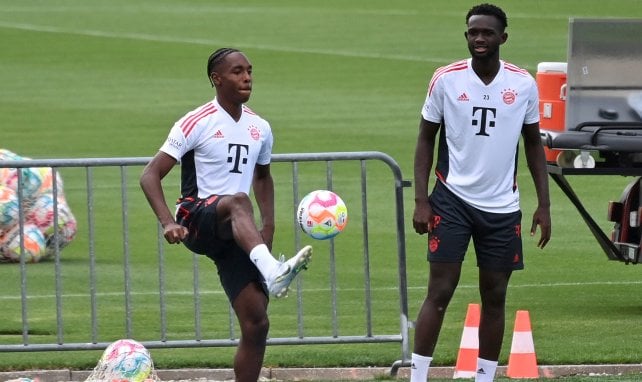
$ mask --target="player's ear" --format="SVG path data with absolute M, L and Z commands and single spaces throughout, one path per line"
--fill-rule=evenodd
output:
M 501 40 L 500 44 L 504 44 L 507 40 L 508 39 L 508 35 L 505 31 L 501 36 Z
M 220 86 L 221 82 L 220 77 L 217 72 L 212 72 L 210 75 L 210 81 L 213 87 L 217 87 Z

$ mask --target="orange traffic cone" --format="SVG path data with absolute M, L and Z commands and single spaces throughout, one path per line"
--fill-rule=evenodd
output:
M 479 351 L 479 341 L 478 336 L 480 320 L 480 304 L 469 304 L 467 311 L 465 323 L 460 344 L 460 347 L 454 373 L 453 378 L 470 378 L 474 377 L 476 373 L 478 353 Z
M 539 374 L 533 340 L 529 312 L 524 310 L 517 311 L 512 341 L 511 352 L 509 358 L 506 375 L 510 378 L 538 378 Z

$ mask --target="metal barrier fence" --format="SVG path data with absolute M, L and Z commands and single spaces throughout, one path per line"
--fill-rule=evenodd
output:
M 51 168 L 54 200 L 59 189 L 56 176 L 61 169 L 81 171 L 69 184 L 78 209 L 84 213 L 79 219 L 78 243 L 59 251 L 57 245 L 46 269 L 32 269 L 22 256 L 19 265 L 0 265 L 0 277 L 19 284 L 19 296 L 0 295 L 7 314 L 20 315 L 20 329 L 16 329 L 13 337 L 0 336 L 0 352 L 15 352 L 104 349 L 116 338 L 105 339 L 101 332 L 104 323 L 105 305 L 122 307 L 123 320 L 120 338 L 133 338 L 134 331 L 143 332 L 142 327 L 158 332 L 139 341 L 148 348 L 218 347 L 237 345 L 236 320 L 230 307 L 226 314 L 227 330 L 205 328 L 202 316 L 206 314 L 204 300 L 219 298 L 219 304 L 227 301 L 222 292 L 209 290 L 202 278 L 199 264 L 202 256 L 192 255 L 192 290 L 177 297 L 191 296 L 194 330 L 188 334 L 175 334 L 170 324 L 174 286 L 170 277 L 176 270 L 168 272 L 170 257 L 166 253 L 179 247 L 165 245 L 160 224 L 152 230 L 140 226 L 140 210 L 153 215 L 141 196 L 136 176 L 128 173 L 130 167 L 142 168 L 152 158 L 85 158 L 81 159 L 61 159 L 0 161 L 0 168 Z M 277 194 L 284 193 L 283 187 L 291 187 L 293 206 L 302 197 L 301 190 L 311 183 L 318 188 L 334 189 L 340 177 L 340 187 L 354 189 L 355 200 L 349 203 L 351 235 L 360 240 L 363 267 L 359 270 L 360 286 L 354 287 L 354 275 L 342 278 L 341 256 L 336 256 L 335 240 L 311 243 L 319 246 L 314 253 L 328 251 L 328 268 L 321 273 L 327 273 L 328 288 L 319 294 L 328 299 L 328 315 L 322 319 L 327 328 L 316 328 L 306 313 L 323 298 L 304 295 L 300 277 L 296 281 L 296 332 L 269 338 L 268 345 L 341 344 L 350 343 L 400 343 L 401 359 L 394 362 L 392 372 L 409 362 L 408 309 L 403 194 L 403 187 L 410 187 L 410 182 L 403 180 L 401 170 L 393 158 L 381 152 L 337 152 L 331 153 L 273 154 L 273 172 L 288 170 L 282 165 L 291 164 L 291 183 L 275 178 Z M 377 185 L 375 198 L 385 198 L 379 202 L 392 207 L 385 224 L 389 233 L 396 237 L 396 243 L 378 233 L 371 236 L 372 215 L 376 213 L 368 204 L 372 187 L 367 175 L 373 161 L 387 166 L 392 173 L 392 186 L 389 179 Z M 380 274 L 391 270 L 397 280 L 390 281 L 395 292 L 376 290 L 373 286 L 373 254 L 384 257 L 380 251 L 392 251 L 394 256 L 386 264 L 397 262 L 396 271 L 390 267 Z M 149 242 L 156 246 L 157 263 L 155 289 L 142 298 L 137 280 L 152 273 L 147 263 L 143 272 L 135 271 L 139 256 L 134 254 L 149 252 Z M 340 306 L 363 306 L 363 326 L 358 333 L 341 334 L 343 316 L 338 313 Z M 114 289 L 104 281 L 114 279 L 114 266 L 105 264 L 102 253 L 118 249 L 122 252 L 122 282 Z M 52 272 L 53 294 L 46 295 L 33 279 L 38 272 Z M 394 293 L 391 297 L 398 300 L 398 309 L 392 308 L 389 299 L 385 304 L 388 312 L 380 312 L 382 304 L 373 299 L 373 293 Z M 399 318 L 398 328 L 373 324 L 373 319 L 389 315 L 396 310 Z M 122 225 L 122 238 L 104 237 L 98 232 L 101 226 Z M 18 171 L 18 195 L 21 228 L 25 222 L 22 174 Z M 87 282 L 86 289 L 69 291 L 68 277 L 81 277 Z M 86 253 L 86 260 L 75 260 L 68 266 L 61 252 L 68 251 Z M 55 319 L 34 325 L 33 318 L 43 316 L 41 309 L 55 310 Z M 144 299 L 157 307 L 144 309 L 153 315 L 153 321 L 147 313 L 142 320 L 136 306 Z M 73 317 L 66 309 L 73 297 L 84 300 L 82 311 L 73 311 Z M 304 239 L 294 222 L 291 237 L 297 249 Z M 120 203 L 120 211 L 116 213 L 114 204 L 98 202 L 102 195 L 109 195 Z M 115 173 L 109 173 L 106 180 L 96 176 L 100 168 L 109 168 Z M 59 217 L 57 204 L 54 201 L 53 215 L 55 226 Z M 353 287 L 346 292 L 338 286 L 338 280 Z M 325 182 L 320 185 L 318 171 L 324 171 Z M 316 172 L 301 170 L 312 163 Z M 20 234 L 20 246 L 24 254 L 24 237 Z M 376 182 L 383 178 L 379 170 L 374 177 Z M 141 242 L 147 243 L 143 250 L 134 245 Z M 389 248 L 377 240 L 383 240 L 394 246 Z M 57 244 L 58 233 L 54 230 L 53 239 Z M 117 215 L 111 221 L 106 215 Z M 87 199 L 81 202 L 83 192 Z M 337 239 L 349 234 L 343 232 Z M 182 321 L 186 321 L 182 310 Z

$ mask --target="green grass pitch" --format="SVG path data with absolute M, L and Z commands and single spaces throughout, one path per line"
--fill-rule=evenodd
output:
M 244 50 L 254 64 L 254 93 L 249 105 L 273 124 L 276 153 L 348 151 L 381 151 L 395 158 L 407 179 L 412 179 L 412 162 L 420 110 L 430 76 L 436 67 L 467 56 L 464 35 L 464 16 L 474 1 L 297 0 L 191 1 L 0 0 L 0 116 L 0 147 L 34 158 L 152 157 L 176 119 L 214 96 L 204 71 L 208 55 L 217 47 L 232 46 Z M 641 267 L 608 261 L 580 217 L 555 184 L 551 183 L 553 239 L 544 251 L 536 249 L 536 238 L 525 237 L 526 271 L 515 273 L 508 295 L 506 336 L 500 362 L 505 363 L 508 356 L 515 310 L 530 310 L 538 359 L 541 364 L 640 363 Z M 502 57 L 535 73 L 538 61 L 566 61 L 568 17 L 642 17 L 638 0 L 559 0 L 497 1 L 509 15 L 509 41 L 502 48 Z M 380 345 L 348 345 L 278 346 L 267 348 L 266 365 L 306 366 L 387 365 L 400 357 L 399 344 Z M 102 287 L 108 290 L 110 277 L 121 277 L 121 247 L 114 248 L 109 238 L 122 236 L 119 218 L 106 196 L 118 191 L 119 174 L 106 169 L 97 171 L 97 213 L 106 217 L 97 223 Z M 72 296 L 87 290 L 86 227 L 81 226 L 78 240 L 62 252 L 62 262 L 73 271 L 64 275 L 65 304 L 77 314 L 64 317 L 71 337 L 87 335 L 88 300 Z M 478 301 L 476 269 L 469 259 L 445 322 L 434 364 L 453 365 L 456 357 L 467 303 Z M 415 318 L 426 290 L 425 239 L 412 232 L 413 193 L 406 189 L 405 204 L 410 320 Z M 605 220 L 607 201 L 618 199 L 629 177 L 575 177 L 570 179 L 588 208 L 608 233 L 611 225 Z M 0 264 L 0 278 L 7 281 L 0 290 L 0 343 L 20 343 L 19 267 Z M 97 352 L 5 353 L 0 358 L 0 371 L 28 367 L 93 367 Z M 230 366 L 232 348 L 191 349 L 160 350 L 153 353 L 157 367 Z M 385 288 L 395 285 L 394 258 L 373 257 L 376 284 L 375 307 L 398 307 L 396 296 Z M 154 219 L 136 184 L 137 170 L 127 174 L 131 181 L 131 228 L 147 238 L 155 232 Z M 65 170 L 63 176 L 70 205 L 81 221 L 86 209 L 83 175 L 80 170 Z M 139 287 L 156 281 L 146 270 L 155 258 L 153 242 L 136 242 L 133 236 L 133 260 Z M 519 176 L 525 227 L 529 227 L 535 199 L 531 180 L 522 160 Z M 103 301 L 113 309 L 113 322 L 101 322 L 101 337 L 122 334 L 122 298 L 107 294 Z M 342 270 L 360 265 L 361 245 L 342 236 L 338 256 Z M 273 335 L 292 325 L 293 301 L 272 304 Z M 34 277 L 29 289 L 53 292 L 50 262 L 28 266 Z M 290 214 L 279 215 L 276 249 L 288 254 L 292 251 Z M 173 271 L 190 276 L 191 258 L 175 247 L 167 253 Z M 390 189 L 370 189 L 372 214 L 389 212 Z M 134 318 L 155 320 L 156 296 L 139 295 L 135 302 L 144 308 L 134 311 Z M 30 313 L 48 323 L 54 315 L 51 300 L 30 301 Z M 191 309 L 178 292 L 189 289 L 181 278 L 169 280 L 177 292 L 168 302 L 179 316 L 181 309 Z M 336 185 L 349 206 L 359 200 L 359 190 L 346 175 Z M 37 341 L 55 342 L 55 327 L 36 320 L 30 325 Z M 391 223 L 373 226 L 373 247 L 395 239 Z M 204 308 L 209 315 L 227 309 L 225 299 L 213 291 Z M 289 194 L 288 170 L 274 165 L 278 193 Z M 305 287 L 315 287 L 315 266 L 324 264 L 323 245 L 306 278 Z M 213 268 L 204 267 L 203 284 L 215 292 L 218 284 Z M 227 323 L 206 322 L 206 336 L 224 335 Z M 383 315 L 377 325 L 399 325 L 394 309 Z M 342 329 L 363 328 L 362 317 L 355 314 Z M 189 332 L 191 321 L 172 328 L 178 336 Z M 374 168 L 373 179 L 387 179 L 385 169 Z M 280 195 L 277 202 L 287 210 L 288 198 Z M 306 180 L 311 185 L 324 185 L 324 178 Z M 349 298 L 340 311 L 352 314 Z

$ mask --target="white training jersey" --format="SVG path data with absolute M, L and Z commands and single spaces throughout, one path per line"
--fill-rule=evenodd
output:
M 247 106 L 242 105 L 242 115 L 237 123 L 219 104 L 216 99 L 188 113 L 175 123 L 160 150 L 181 162 L 181 197 L 195 197 L 204 198 L 213 194 L 224 195 L 243 192 L 249 195 L 255 164 L 270 164 L 273 138 L 269 123 L 250 110 Z
M 423 118 L 427 121 L 441 124 L 438 147 L 438 157 L 435 172 L 439 180 L 455 194 L 471 205 L 481 210 L 496 213 L 507 213 L 519 210 L 519 193 L 516 179 L 519 141 L 523 124 L 539 123 L 538 90 L 533 78 L 526 70 L 500 60 L 500 71 L 489 85 L 484 84 L 472 69 L 472 59 L 468 58 L 437 69 L 430 82 L 427 96 L 421 113 Z

